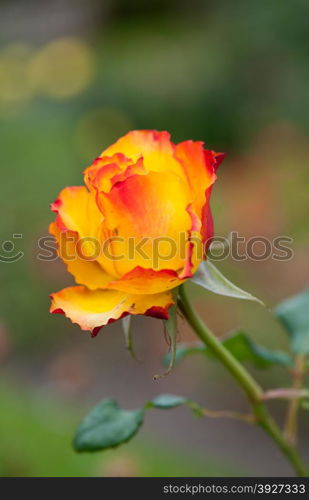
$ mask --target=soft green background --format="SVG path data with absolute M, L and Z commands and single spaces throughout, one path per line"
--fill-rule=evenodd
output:
M 308 180 L 309 33 L 308 28 L 309 6 L 307 0 L 220 0 L 184 0 L 144 2 L 140 0 L 21 2 L 14 0 L 0 3 L 0 91 L 1 189 L 1 243 L 10 239 L 25 256 L 16 263 L 1 263 L 0 335 L 0 475 L 87 475 L 289 475 L 291 470 L 260 431 L 236 422 L 193 419 L 185 408 L 162 412 L 152 411 L 141 433 L 129 444 L 105 454 L 75 455 L 70 444 L 76 424 L 88 409 L 101 398 L 116 397 L 123 407 L 135 408 L 162 391 L 192 397 L 208 408 L 247 411 L 246 402 L 227 375 L 211 360 L 189 357 L 167 378 L 154 382 L 151 376 L 161 371 L 160 360 L 166 349 L 161 322 L 137 317 L 135 332 L 136 349 L 144 363 L 136 363 L 127 356 L 118 324 L 107 327 L 94 341 L 62 317 L 48 315 L 48 294 L 72 283 L 60 262 L 39 262 L 37 240 L 46 234 L 52 217 L 48 207 L 63 187 L 82 183 L 81 171 L 109 144 L 131 128 L 152 128 L 170 131 L 175 142 L 190 138 L 204 141 L 209 148 L 228 152 L 212 196 L 217 235 L 225 236 L 234 229 L 247 238 L 258 234 L 272 239 L 281 235 L 292 236 L 294 256 L 290 261 L 234 261 L 230 258 L 217 265 L 235 282 L 263 299 L 269 307 L 308 285 Z M 263 342 L 269 347 L 286 348 L 287 337 L 268 312 L 257 305 L 214 296 L 192 288 L 198 309 L 210 326 L 220 335 L 238 326 L 248 330 L 256 342 Z M 256 375 L 268 388 L 289 384 L 289 376 L 279 367 Z M 301 449 L 308 457 L 308 416 L 301 417 Z M 181 326 L 181 340 L 193 339 L 188 327 Z M 284 403 L 272 405 L 280 421 L 283 417 Z M 22 234 L 22 239 L 12 239 L 14 234 Z M 0 252 L 9 258 L 13 252 Z

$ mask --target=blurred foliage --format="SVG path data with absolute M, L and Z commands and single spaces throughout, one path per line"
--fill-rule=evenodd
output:
M 86 476 L 157 476 L 161 477 L 172 476 L 215 476 L 223 471 L 227 475 L 233 475 L 237 474 L 236 468 L 226 466 L 206 457 L 194 458 L 180 449 L 171 449 L 162 443 L 136 440 L 119 453 L 108 451 L 103 454 L 77 454 L 73 451 L 72 444 L 73 430 L 82 414 L 80 407 L 70 407 L 52 398 L 44 397 L 43 393 L 20 391 L 9 384 L 2 382 L 0 386 L 1 414 L 0 439 L 1 443 L 0 454 L 0 476 L 51 476 L 63 477 Z
M 113 448 L 126 443 L 132 439 L 139 431 L 144 422 L 146 410 L 153 409 L 172 409 L 182 405 L 192 409 L 193 414 L 200 417 L 204 416 L 204 410 L 200 405 L 184 397 L 168 394 L 160 394 L 152 400 L 145 403 L 143 407 L 133 410 L 125 410 L 119 407 L 117 401 L 110 399 L 105 399 L 93 407 L 77 428 L 73 443 L 75 450 L 79 452 L 93 452 Z
M 283 302 L 276 308 L 275 313 L 278 318 L 286 329 L 291 338 L 291 346 L 294 353 L 302 355 L 308 355 L 309 351 L 309 289 L 306 289 L 305 291 Z
M 230 334 L 222 340 L 222 343 L 225 347 L 238 361 L 251 363 L 257 368 L 268 368 L 276 364 L 291 367 L 293 363 L 291 358 L 285 351 L 276 351 L 268 349 L 266 347 L 256 344 L 252 341 L 247 333 L 241 331 L 237 331 Z M 188 344 L 184 343 L 184 344 L 179 343 L 176 352 L 176 363 L 180 362 L 187 356 L 194 354 L 202 354 L 216 359 L 211 351 L 201 343 Z M 164 365 L 169 364 L 170 354 L 169 352 L 162 360 Z

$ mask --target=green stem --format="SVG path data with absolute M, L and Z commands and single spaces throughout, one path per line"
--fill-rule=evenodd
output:
M 277 445 L 290 462 L 298 476 L 307 477 L 307 471 L 296 449 L 286 440 L 278 426 L 269 413 L 263 401 L 263 390 L 244 367 L 224 346 L 204 323 L 198 315 L 192 305 L 185 290 L 184 286 L 181 286 L 179 293 L 179 306 L 186 319 L 202 342 L 212 350 L 212 351 L 239 384 L 248 397 L 258 424 L 264 429 Z
M 296 398 L 292 400 L 291 399 L 288 409 L 285 426 L 285 436 L 288 442 L 289 442 L 294 446 L 297 442 L 297 430 L 298 424 L 297 420 L 298 412 L 300 405 L 300 398 Z M 293 375 L 293 390 L 301 390 L 303 383 L 303 379 L 305 372 L 305 366 L 306 360 L 305 356 L 301 355 L 297 355 L 295 358 L 295 365 L 292 373 Z

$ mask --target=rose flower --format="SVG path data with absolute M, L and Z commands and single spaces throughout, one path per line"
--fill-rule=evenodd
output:
M 50 233 L 57 239 L 58 253 L 79 286 L 69 287 L 51 295 L 51 313 L 63 313 L 73 322 L 79 324 L 82 330 L 89 330 L 94 336 L 104 325 L 130 314 L 141 314 L 167 319 L 169 307 L 175 302 L 174 289 L 192 276 L 205 255 L 205 249 L 213 234 L 213 224 L 209 204 L 212 187 L 216 179 L 216 169 L 225 155 L 204 149 L 202 142 L 185 141 L 176 145 L 171 142 L 168 132 L 146 131 L 131 131 L 105 150 L 84 172 L 85 185 L 64 188 L 50 208 L 57 214 L 55 221 L 50 225 Z

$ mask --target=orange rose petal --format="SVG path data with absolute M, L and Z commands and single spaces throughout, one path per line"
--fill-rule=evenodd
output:
M 126 156 L 121 153 L 117 153 L 110 157 L 99 157 L 95 159 L 93 163 L 89 167 L 84 170 L 84 179 L 85 183 L 90 190 L 95 189 L 95 191 L 100 191 L 109 192 L 113 184 L 112 180 L 114 176 L 118 175 L 125 171 L 129 165 L 132 165 L 132 160 L 128 159 Z
M 206 201 L 203 207 L 202 212 L 202 227 L 201 231 L 202 235 L 202 239 L 205 245 L 205 255 L 211 242 L 214 232 L 214 226 L 212 214 L 210 206 L 210 199 L 212 190 L 214 183 L 206 189 L 205 194 Z M 205 150 L 205 158 L 207 164 L 212 164 L 215 172 L 227 154 L 223 153 L 218 153 L 209 150 Z
M 225 155 L 204 149 L 202 142 L 186 141 L 175 146 L 171 141 L 169 133 L 143 130 L 130 132 L 104 151 L 84 172 L 86 187 L 70 187 L 63 190 L 51 207 L 57 214 L 56 221 L 50 225 L 50 231 L 57 239 L 61 256 L 78 283 L 87 285 L 68 288 L 52 295 L 51 312 L 64 314 L 84 330 L 90 330 L 94 336 L 101 327 L 128 314 L 143 314 L 168 318 L 168 308 L 173 302 L 171 290 L 181 284 L 194 273 L 203 255 L 201 241 L 210 241 L 213 235 L 213 222 L 209 203 L 212 187 L 216 179 L 216 170 Z M 75 250 L 81 238 L 90 238 L 98 240 L 101 253 L 107 240 L 108 255 L 104 253 L 94 257 L 94 249 L 89 239 L 83 246 L 83 256 Z M 172 240 L 177 250 L 171 257 L 166 257 Z M 133 257 L 127 245 L 130 239 L 134 241 Z M 160 250 L 154 251 L 153 244 L 160 240 Z M 63 250 L 70 254 L 77 253 L 76 258 L 71 259 Z M 142 243 L 137 253 L 136 248 L 146 238 L 146 244 Z
M 115 257 L 115 265 L 119 275 L 121 276 L 138 266 L 158 270 L 166 268 L 177 270 L 183 268 L 185 264 L 185 253 L 182 242 L 191 227 L 191 220 L 186 208 L 191 201 L 191 193 L 188 185 L 177 176 L 169 172 L 163 174 L 156 172 L 151 172 L 146 175 L 133 175 L 122 182 L 116 183 L 109 193 L 100 193 L 100 205 L 105 218 L 104 224 L 115 236 L 112 243 L 112 252 Z
M 126 169 L 120 173 L 115 175 L 112 179 L 112 188 L 116 183 L 125 181 L 128 178 L 134 175 L 145 175 L 148 173 L 147 172 L 144 165 L 143 158 L 140 158 L 136 163 L 129 165 L 128 165 Z
M 178 275 L 176 271 L 166 269 L 164 270 L 156 271 L 152 269 L 148 269 L 138 266 L 118 280 L 113 281 L 108 284 L 106 288 L 137 294 L 154 294 L 166 291 L 176 287 L 183 283 L 183 281 L 179 279 Z
M 143 157 L 144 164 L 147 171 L 162 172 L 171 172 L 185 179 L 186 177 L 181 166 L 174 156 L 174 150 L 175 146 L 170 140 L 170 134 L 165 131 L 161 132 L 153 130 L 139 130 L 132 131 L 119 139 L 118 141 L 102 152 L 101 156 L 111 156 L 119 152 L 123 153 L 126 157 L 136 161 L 141 157 Z
M 181 163 L 187 176 L 187 180 L 191 188 L 194 195 L 194 208 L 199 216 L 201 217 L 202 208 L 205 202 L 205 192 L 208 187 L 213 184 L 216 178 L 215 172 L 213 166 L 210 162 L 206 162 L 204 152 L 203 143 L 201 142 L 185 141 L 175 146 L 175 156 Z
M 202 233 L 203 241 L 208 241 L 208 246 L 213 233 L 213 222 L 209 202 L 211 193 L 211 189 L 217 177 L 216 172 L 219 165 L 226 155 L 222 153 L 217 153 L 211 150 L 205 150 L 203 146 L 203 142 L 194 142 L 190 140 L 178 144 L 175 148 L 175 156 L 182 164 L 193 193 L 193 207 L 196 212 L 202 221 Z
M 173 303 L 172 294 L 168 292 L 146 296 L 129 294 L 113 290 L 90 290 L 82 286 L 69 287 L 51 295 L 51 303 L 50 312 L 63 314 L 73 322 L 78 324 L 82 330 L 86 330 L 91 331 L 94 337 L 102 327 L 129 314 L 143 314 L 168 319 L 168 309 Z
M 201 228 L 202 239 L 205 249 L 205 256 L 211 243 L 214 233 L 214 225 L 213 218 L 210 205 L 210 198 L 213 185 L 206 190 L 206 201 L 203 207 L 202 212 L 202 230 Z
M 194 211 L 191 204 L 187 206 L 187 211 L 190 215 L 192 224 L 190 229 L 188 232 L 188 237 L 186 245 L 186 260 L 185 265 L 183 269 L 178 275 L 180 279 L 187 279 L 192 277 L 198 266 L 201 262 L 203 258 L 203 244 L 200 231 L 201 229 L 201 222 L 199 218 Z

